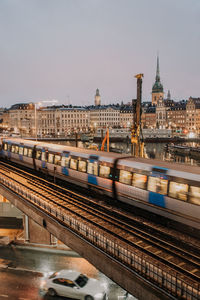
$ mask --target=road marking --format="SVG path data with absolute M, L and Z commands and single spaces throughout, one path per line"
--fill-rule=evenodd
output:
M 0 297 L 3 297 L 8 298 L 8 295 L 0 294 Z

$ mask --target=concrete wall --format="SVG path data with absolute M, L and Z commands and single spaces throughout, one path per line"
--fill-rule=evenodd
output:
M 41 226 L 36 223 L 33 219 L 29 218 L 28 219 L 28 223 L 29 241 L 30 243 L 34 243 L 41 244 L 50 245 L 51 243 L 51 234 L 45 229 Z
M 12 217 L 21 218 L 23 217 L 23 213 L 12 204 L 9 202 L 0 202 L 0 216 L 3 217 Z

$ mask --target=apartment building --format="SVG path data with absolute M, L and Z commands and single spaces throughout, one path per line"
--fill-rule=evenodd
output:
M 199 135 L 200 133 L 200 98 L 194 98 L 190 97 L 186 105 L 186 128 L 190 131 L 195 133 Z
M 119 126 L 120 116 L 120 107 L 114 106 L 105 106 L 91 107 L 89 108 L 90 112 L 90 127 L 95 130 L 95 129 L 100 127 L 104 128 L 109 127 L 117 127 Z
M 90 115 L 89 111 L 84 108 L 80 107 L 57 106 L 50 106 L 52 107 L 40 108 L 38 111 L 38 136 L 65 136 L 71 134 L 75 132 L 87 132 L 89 128 L 90 120 Z

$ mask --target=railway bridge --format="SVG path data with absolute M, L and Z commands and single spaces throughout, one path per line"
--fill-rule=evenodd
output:
M 116 209 L 110 207 L 97 202 L 93 199 L 88 198 L 63 188 L 3 162 L 0 162 L 0 193 L 19 209 L 26 215 L 26 223 L 30 225 L 32 220 L 38 224 L 38 234 L 43 235 L 50 233 L 90 262 L 98 269 L 134 296 L 141 300 L 178 299 L 196 300 L 200 299 L 200 288 L 199 284 L 200 274 L 200 262 L 199 257 L 188 250 L 188 251 L 167 242 L 134 226 L 130 216 L 126 215 Z M 32 232 L 27 230 L 27 241 L 30 237 L 28 235 Z

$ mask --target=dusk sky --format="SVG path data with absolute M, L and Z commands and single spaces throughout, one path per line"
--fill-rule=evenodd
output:
M 151 101 L 151 93 L 152 85 L 155 79 L 156 65 L 156 56 L 159 51 L 160 63 L 160 73 L 166 97 L 168 88 L 174 100 L 188 99 L 189 96 L 200 97 L 200 0 L 80 0 L 0 0 L 0 106 L 7 107 L 15 103 L 56 99 L 62 104 L 84 105 L 93 104 L 96 88 L 99 88 L 103 105 L 122 101 L 127 102 L 136 97 L 136 80 L 133 76 L 139 73 L 144 73 L 143 86 L 143 101 Z

